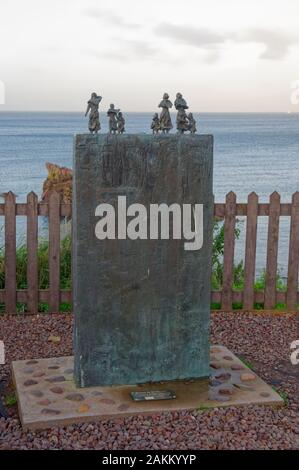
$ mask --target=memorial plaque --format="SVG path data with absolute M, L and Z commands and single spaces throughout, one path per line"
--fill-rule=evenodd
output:
M 73 210 L 73 305 L 75 317 L 74 349 L 76 382 L 78 386 L 129 384 L 205 377 L 209 376 L 209 351 L 210 287 L 213 212 L 212 178 L 213 158 L 213 137 L 205 135 L 85 135 L 76 135 L 74 157 Z

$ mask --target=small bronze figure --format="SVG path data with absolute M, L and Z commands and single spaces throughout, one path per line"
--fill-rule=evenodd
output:
M 189 122 L 188 126 L 188 130 L 189 130 L 191 134 L 195 134 L 197 132 L 196 125 L 196 120 L 194 118 L 192 113 L 189 113 L 188 116 L 188 122 Z
M 184 98 L 183 98 L 181 93 L 177 93 L 175 102 L 174 104 L 177 111 L 178 111 L 176 121 L 178 133 L 179 133 L 183 134 L 184 132 L 189 130 L 189 127 L 188 118 L 185 110 L 188 109 L 188 106 Z
M 125 119 L 121 111 L 119 111 L 117 115 L 117 128 L 118 134 L 123 134 L 125 131 Z
M 119 109 L 115 109 L 115 105 L 114 104 L 110 104 L 110 107 L 108 111 L 107 110 L 107 115 L 109 118 L 109 133 L 112 134 L 116 134 L 118 126 L 117 125 L 117 114 L 119 113 Z
M 161 129 L 163 133 L 169 133 L 173 126 L 172 124 L 169 110 L 172 106 L 172 104 L 167 93 L 164 93 L 163 98 L 158 107 L 163 109 L 162 110 L 160 116 L 160 129 Z
M 158 113 L 155 113 L 152 119 L 151 130 L 152 128 L 153 134 L 158 134 L 160 130 L 160 122 L 159 118 Z
M 98 132 L 101 128 L 100 122 L 99 119 L 99 110 L 98 112 L 99 105 L 100 101 L 101 103 L 102 97 L 98 96 L 95 92 L 91 94 L 91 97 L 88 102 L 85 117 L 89 114 L 89 122 L 88 126 L 91 133 L 98 133 Z

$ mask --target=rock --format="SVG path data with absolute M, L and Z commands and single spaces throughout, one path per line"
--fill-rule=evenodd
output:
M 47 179 L 43 182 L 43 189 L 42 200 L 47 201 L 49 197 L 50 192 L 54 190 L 59 193 L 61 198 L 62 202 L 67 203 L 72 203 L 72 170 L 68 168 L 59 166 L 55 164 L 47 162 L 46 167 L 48 171 L 48 175 Z

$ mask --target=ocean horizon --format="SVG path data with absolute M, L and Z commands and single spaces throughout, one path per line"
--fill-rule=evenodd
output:
M 226 194 L 230 191 L 236 192 L 238 202 L 246 202 L 248 194 L 255 190 L 262 202 L 267 202 L 272 191 L 280 193 L 282 202 L 290 202 L 293 193 L 299 190 L 299 113 L 235 113 L 193 113 L 197 123 L 198 134 L 214 134 L 214 193 L 216 202 L 224 202 Z M 0 194 L 12 190 L 17 196 L 18 202 L 23 202 L 30 191 L 34 191 L 41 197 L 43 182 L 47 176 L 46 161 L 72 168 L 73 138 L 76 133 L 88 133 L 88 119 L 84 117 L 84 112 L 60 112 L 44 111 L 25 112 L 3 111 L 0 114 Z M 126 133 L 149 133 L 153 112 L 123 112 L 126 119 Z M 260 217 L 258 227 L 257 268 L 258 273 L 265 267 L 265 246 L 267 238 L 267 217 Z M 287 265 L 289 226 L 288 218 L 282 217 L 280 227 L 279 265 L 284 275 Z M 241 260 L 244 256 L 243 251 L 245 222 L 240 217 L 241 236 L 236 248 L 236 258 Z M 103 111 L 100 116 L 102 134 L 107 132 L 108 119 Z M 18 237 L 23 237 L 24 226 L 20 220 L 18 224 Z M 172 113 L 172 120 L 175 128 L 175 113 Z M 0 227 L 3 222 L 0 216 Z

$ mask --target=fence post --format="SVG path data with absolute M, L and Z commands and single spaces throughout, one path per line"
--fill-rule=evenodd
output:
M 12 314 L 16 313 L 16 238 L 16 196 L 11 192 L 5 193 L 5 313 Z
M 292 197 L 291 217 L 289 250 L 288 269 L 287 292 L 287 308 L 289 311 L 293 311 L 297 309 L 298 281 L 299 255 L 299 192 L 295 192 Z
M 264 309 L 274 309 L 276 306 L 276 288 L 277 266 L 278 248 L 279 232 L 280 210 L 280 196 L 277 192 L 273 192 L 270 197 L 268 227 L 267 252 L 265 283 L 265 288 Z
M 60 196 L 56 191 L 52 191 L 49 197 L 49 293 L 50 297 L 49 300 L 49 310 L 51 313 L 55 313 L 59 312 L 60 298 Z
M 245 264 L 244 271 L 244 282 L 243 305 L 243 310 L 249 310 L 253 308 L 254 304 L 254 287 L 255 273 L 256 251 L 257 226 L 258 206 L 258 197 L 256 193 L 252 191 L 248 197 L 247 209 L 246 232 Z
M 27 255 L 28 259 L 27 262 L 27 309 L 29 313 L 33 314 L 38 312 L 38 241 L 38 197 L 34 192 L 30 192 L 27 196 Z
M 236 212 L 236 194 L 233 192 L 229 192 L 226 196 L 225 214 L 224 229 L 224 245 L 223 268 L 222 302 L 221 309 L 225 311 L 228 311 L 232 309 L 232 292 L 233 276 L 234 256 L 235 234 Z

